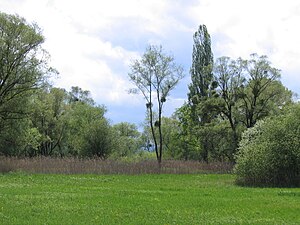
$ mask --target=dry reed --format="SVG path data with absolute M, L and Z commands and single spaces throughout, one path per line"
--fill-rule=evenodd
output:
M 167 160 L 163 161 L 160 168 L 156 160 L 149 160 L 137 162 L 128 162 L 108 160 L 94 159 L 66 158 L 52 158 L 48 157 L 26 158 L 4 157 L 0 157 L 0 173 L 3 173 L 21 171 L 30 173 L 71 174 L 148 174 L 159 174 L 157 173 L 173 174 L 208 173 L 230 173 L 233 167 L 232 163 L 223 162 L 203 163 L 205 162 L 191 161 Z

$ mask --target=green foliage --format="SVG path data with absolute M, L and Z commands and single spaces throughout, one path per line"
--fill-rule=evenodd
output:
M 192 106 L 195 105 L 205 97 L 209 96 L 210 87 L 213 81 L 213 76 L 212 72 L 213 64 L 213 54 L 211 48 L 211 41 L 210 36 L 205 25 L 200 25 L 198 31 L 196 31 L 193 37 L 194 43 L 193 47 L 192 62 L 192 66 L 190 71 L 191 75 L 192 82 L 189 86 L 189 91 L 188 95 L 189 99 L 189 102 Z
M 234 161 L 234 155 L 237 151 L 238 143 L 241 138 L 241 134 L 244 129 L 255 126 L 256 122 L 267 117 L 280 114 L 282 108 L 292 103 L 292 92 L 285 88 L 280 81 L 280 71 L 274 67 L 268 60 L 267 56 L 259 56 L 253 53 L 248 60 L 240 58 L 233 60 L 228 57 L 217 58 L 214 65 L 210 36 L 205 25 L 200 25 L 193 37 L 194 41 L 192 59 L 192 64 L 190 72 L 191 76 L 191 84 L 189 85 L 188 102 L 177 111 L 176 115 L 179 121 L 182 151 L 182 158 L 187 158 L 207 161 L 212 160 L 227 160 Z
M 279 70 L 272 66 L 271 62 L 269 62 L 267 56 L 259 56 L 256 54 L 252 54 L 249 60 L 245 60 L 245 67 L 243 71 L 245 74 L 245 87 L 240 88 L 239 92 L 239 108 L 241 112 L 240 116 L 243 124 L 248 128 L 254 126 L 257 121 L 271 115 L 278 110 L 278 109 L 291 102 L 292 93 L 282 85 L 279 79 L 281 75 Z
M 112 138 L 110 125 L 104 117 L 105 110 L 104 107 L 96 106 L 88 91 L 83 90 L 79 87 L 72 87 L 70 92 L 67 92 L 63 89 L 53 88 L 46 84 L 47 77 L 57 72 L 47 65 L 49 57 L 46 51 L 42 49 L 41 45 L 44 41 L 44 38 L 39 27 L 35 24 L 29 24 L 22 17 L 0 13 L 0 132 L 0 153 L 5 155 L 24 156 L 35 156 L 39 155 L 48 156 L 62 156 L 70 154 L 87 156 L 94 155 L 105 157 L 111 150 Z
M 141 175 L 137 176 L 119 175 L 33 175 L 21 173 L 13 173 L 0 176 L 0 191 L 1 195 L 0 220 L 2 224 L 88 224 L 150 224 L 154 225 L 169 224 L 254 224 L 297 224 L 300 220 L 300 189 L 241 188 L 234 185 L 234 175 L 209 175 L 205 174 L 189 175 Z
M 107 158 L 117 147 L 116 141 L 117 137 L 108 121 L 104 116 L 106 110 L 104 106 L 98 106 L 94 105 L 93 101 L 89 96 L 89 92 L 85 91 L 78 87 L 72 87 L 72 91 L 68 92 L 63 89 L 49 87 L 41 89 L 34 92 L 31 97 L 29 103 L 31 111 L 27 118 L 15 120 L 0 120 L 4 129 L 0 131 L 0 144 L 1 154 L 9 156 L 27 156 L 31 157 L 36 156 L 75 156 Z M 76 95 L 79 99 L 73 101 L 75 89 L 81 94 Z
M 116 142 L 116 148 L 112 155 L 113 158 L 118 158 L 131 157 L 140 150 L 141 146 L 140 133 L 138 130 L 136 125 L 125 122 L 121 122 L 121 123 L 116 124 L 111 128 L 113 129 Z
M 149 128 L 150 126 L 158 163 L 161 163 L 163 148 L 163 137 L 161 123 L 162 125 L 162 115 L 163 107 L 171 90 L 173 90 L 179 81 L 184 76 L 182 67 L 177 65 L 174 60 L 174 57 L 163 52 L 162 46 L 154 46 L 150 45 L 140 59 L 134 61 L 131 66 L 131 72 L 127 75 L 137 88 L 130 90 L 133 93 L 141 92 L 145 100 L 149 118 Z M 157 115 L 157 121 L 155 118 L 155 108 Z
M 281 72 L 272 66 L 267 57 L 254 54 L 247 60 L 242 59 L 232 60 L 227 57 L 218 58 L 214 64 L 210 36 L 205 25 L 201 25 L 194 35 L 192 65 L 190 71 L 192 83 L 189 85 L 188 102 L 180 108 L 172 118 L 163 118 L 163 107 L 168 101 L 168 96 L 183 76 L 183 69 L 175 63 L 173 56 L 164 53 L 161 46 L 149 46 L 139 60 L 133 61 L 129 77 L 136 87 L 132 92 L 140 91 L 145 98 L 147 114 L 147 125 L 141 135 L 136 126 L 125 122 L 112 126 L 105 117 L 106 110 L 104 106 L 96 105 L 89 92 L 78 87 L 71 87 L 70 92 L 60 88 L 54 88 L 47 84 L 47 78 L 57 72 L 48 66 L 49 55 L 41 46 L 44 40 L 41 30 L 36 24 L 30 24 L 19 16 L 0 13 L 0 155 L 13 156 L 64 156 L 93 157 L 123 159 L 138 157 L 143 154 L 151 154 L 154 149 L 157 159 L 161 163 L 163 148 L 166 158 L 202 160 L 207 161 L 232 161 L 243 130 L 254 125 L 261 119 L 280 114 L 282 108 L 291 103 L 291 92 L 284 87 L 279 80 Z
M 19 119 L 17 120 L 6 120 L 1 123 L 3 130 L 0 130 L 0 155 L 11 156 L 18 156 L 22 154 L 26 148 L 30 143 L 28 139 L 30 135 L 29 132 L 31 132 L 30 123 L 30 121 L 26 119 L 21 120 Z
M 22 155 L 31 148 L 36 149 L 36 141 L 40 139 L 34 127 L 33 129 L 30 119 L 31 110 L 34 106 L 32 97 L 38 89 L 45 85 L 48 77 L 57 72 L 48 66 L 48 61 L 49 57 L 47 53 L 41 46 L 44 41 L 44 38 L 39 27 L 35 24 L 29 24 L 21 17 L 14 15 L 9 15 L 4 13 L 0 13 L 0 143 L 1 147 L 0 154 L 17 156 Z
M 81 88 L 77 86 L 73 86 L 72 88 L 71 86 L 71 91 L 69 93 L 69 103 L 74 103 L 80 101 L 78 102 L 83 102 L 89 105 L 95 105 L 95 104 L 94 100 L 90 97 L 90 91 L 81 89 Z
M 28 24 L 22 17 L 0 13 L 0 85 L 0 120 L 17 119 L 26 117 L 29 110 L 28 103 L 28 99 L 36 89 L 40 87 L 44 82 L 48 75 L 55 71 L 47 65 L 48 55 L 41 47 L 41 45 L 44 41 L 40 28 L 35 24 Z
M 105 159 L 109 156 L 111 152 L 113 152 L 116 146 L 115 139 L 114 134 L 113 136 L 112 130 L 108 122 L 105 118 L 101 118 L 101 119 L 94 120 L 93 122 L 89 123 L 88 127 L 85 127 L 83 131 L 84 132 L 83 139 L 83 144 L 82 155 L 91 157 L 94 156 L 104 159 Z
M 194 126 L 201 126 L 211 121 L 211 117 L 214 115 L 210 113 L 207 113 L 211 111 L 212 102 L 208 103 L 211 100 L 208 98 L 216 93 L 214 91 L 216 84 L 213 79 L 213 55 L 211 47 L 211 41 L 210 36 L 205 25 L 200 25 L 198 30 L 195 33 L 193 37 L 194 42 L 193 46 L 192 61 L 192 65 L 190 70 L 191 78 L 191 84 L 189 85 L 188 102 L 191 111 L 190 115 L 193 122 Z M 204 139 L 200 139 L 198 143 L 202 149 L 207 149 L 207 143 Z M 207 152 L 203 151 L 203 160 L 207 161 Z
M 259 121 L 254 127 L 244 132 L 240 143 L 239 152 L 237 155 L 235 171 L 237 175 L 237 182 L 241 184 L 248 185 L 286 186 L 300 186 L 300 105 L 298 104 L 289 109 L 282 115 L 267 119 L 263 121 Z
M 37 129 L 41 137 L 40 140 L 40 144 L 37 150 L 33 148 L 31 153 L 29 148 L 26 153 L 28 156 L 45 155 L 43 156 L 54 155 L 58 155 L 62 156 L 62 152 L 63 142 L 65 134 L 66 125 L 66 119 L 65 114 L 67 110 L 67 106 L 65 102 L 67 98 L 67 94 L 64 89 L 54 88 L 49 87 L 46 89 L 40 89 L 36 94 L 32 96 L 32 108 L 31 119 L 33 128 Z
M 42 140 L 42 136 L 38 130 L 38 129 L 34 127 L 32 128 L 31 128 L 27 131 L 26 132 L 25 140 L 23 141 L 28 145 L 25 148 L 24 154 L 26 155 L 38 155 L 35 153 L 30 153 L 28 154 L 28 150 L 31 151 L 38 151 L 38 149 Z
M 180 134 L 178 139 L 180 142 L 179 141 L 179 146 L 181 149 L 180 154 L 180 158 L 186 160 L 191 159 L 190 157 L 190 153 L 195 150 L 198 146 L 196 145 L 197 141 L 196 136 L 194 130 L 194 126 L 191 114 L 191 108 L 185 103 L 184 105 L 179 108 L 175 111 L 174 116 L 178 121 L 179 129 L 179 134 Z
M 76 101 L 70 105 L 70 108 L 66 115 L 67 128 L 65 132 L 66 138 L 66 144 L 68 148 L 68 153 L 72 155 L 91 156 L 96 156 L 106 158 L 108 153 L 113 149 L 108 149 L 111 143 L 111 135 L 110 126 L 104 115 L 106 111 L 105 107 L 101 106 L 93 106 L 81 101 Z
M 194 159 L 206 161 L 220 159 L 228 159 L 228 153 L 232 153 L 234 151 L 228 149 L 229 152 L 223 151 L 230 146 L 235 149 L 234 144 L 231 144 L 232 141 L 237 142 L 233 138 L 229 137 L 228 141 L 224 143 L 224 136 L 228 137 L 227 133 L 232 133 L 226 129 L 226 123 L 224 123 L 224 110 L 227 105 L 222 99 L 222 95 L 218 88 L 221 84 L 214 74 L 213 54 L 211 48 L 211 40 L 205 25 L 201 25 L 198 30 L 194 35 L 194 40 L 192 60 L 192 66 L 190 71 L 192 83 L 189 86 L 188 100 L 189 99 L 188 105 L 183 106 L 191 108 L 188 110 L 183 110 L 188 113 L 180 115 L 180 120 L 188 121 L 188 125 L 183 125 L 182 134 L 187 136 L 185 139 L 185 145 L 190 147 L 188 155 Z M 219 145 L 219 143 L 223 143 L 226 147 Z M 229 156 L 229 160 L 233 158 Z
M 256 122 L 267 117 L 280 114 L 282 108 L 292 103 L 292 92 L 285 88 L 279 80 L 280 76 L 280 71 L 274 67 L 268 60 L 266 56 L 259 56 L 253 53 L 247 61 L 241 58 L 232 61 L 229 57 L 220 57 L 213 65 L 213 55 L 211 51 L 211 44 L 210 37 L 204 24 L 199 29 L 194 36 L 193 54 L 191 72 L 191 78 L 192 82 L 189 86 L 188 103 L 181 108 L 178 119 L 181 121 L 181 133 L 185 148 L 184 152 L 185 158 L 191 157 L 195 159 L 207 161 L 212 160 L 227 160 L 234 161 L 234 155 L 237 151 L 238 143 L 241 138 L 241 134 L 244 129 L 255 126 Z

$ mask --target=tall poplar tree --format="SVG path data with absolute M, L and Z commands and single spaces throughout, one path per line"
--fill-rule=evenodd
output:
M 206 114 L 200 116 L 197 112 L 197 105 L 202 101 L 206 100 L 211 94 L 212 85 L 213 81 L 213 55 L 211 47 L 211 39 L 209 34 L 205 25 L 200 25 L 198 30 L 195 33 L 193 37 L 194 41 L 192 59 L 192 65 L 190 71 L 192 83 L 189 86 L 189 91 L 188 96 L 189 104 L 191 107 L 192 112 L 193 120 L 201 123 L 202 124 L 209 122 Z
M 193 47 L 192 61 L 192 65 L 190 70 L 191 78 L 191 83 L 189 86 L 188 101 L 188 105 L 190 108 L 190 113 L 189 117 L 194 127 L 193 130 L 197 132 L 195 138 L 199 146 L 200 152 L 199 159 L 201 160 L 208 161 L 208 153 L 210 148 L 210 142 L 208 139 L 209 133 L 204 125 L 209 123 L 213 117 L 213 109 L 210 108 L 215 106 L 211 105 L 211 101 L 210 97 L 214 94 L 214 90 L 217 86 L 213 80 L 214 79 L 213 72 L 213 55 L 211 47 L 211 41 L 210 36 L 205 25 L 200 25 L 198 29 L 195 33 L 193 37 L 194 42 Z

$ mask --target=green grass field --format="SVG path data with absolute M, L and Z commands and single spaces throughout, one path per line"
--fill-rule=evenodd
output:
M 287 189 L 283 188 L 249 188 L 234 186 L 234 175 L 138 175 L 134 176 L 122 175 L 45 175 L 37 174 L 33 175 L 21 173 L 0 174 L 0 224 L 6 225 L 11 224 L 135 224 L 257 224 L 300 224 L 300 188 Z

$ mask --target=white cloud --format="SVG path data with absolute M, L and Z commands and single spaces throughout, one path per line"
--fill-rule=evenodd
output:
M 176 109 L 180 108 L 186 101 L 186 99 L 184 98 L 179 98 L 169 97 L 166 102 L 165 104 L 165 108 L 163 112 L 164 114 L 164 116 L 168 116 L 168 117 L 172 116 L 172 115 Z
M 213 39 L 217 39 L 217 41 L 212 43 L 217 57 L 225 55 L 235 58 L 240 56 L 247 58 L 252 52 L 268 55 L 270 60 L 274 66 L 281 69 L 283 74 L 282 79 L 286 85 L 296 88 L 292 82 L 296 81 L 300 82 L 300 77 L 298 74 L 300 71 L 299 57 L 300 59 L 300 46 L 298 43 L 300 39 L 300 33 L 297 29 L 300 19 L 300 2 L 295 0 L 278 1 L 270 0 L 263 1 L 259 0 L 246 1 L 232 0 L 225 1 L 219 0 L 214 1 L 204 0 L 198 6 L 191 9 L 191 13 L 195 19 L 207 25 L 209 31 Z
M 162 44 L 167 52 L 173 52 L 179 62 L 184 65 L 187 71 L 190 67 L 192 43 L 192 36 L 200 24 L 206 24 L 213 40 L 212 44 L 216 58 L 225 55 L 235 58 L 240 56 L 247 58 L 251 53 L 255 52 L 268 55 L 274 66 L 282 70 L 284 84 L 296 91 L 300 91 L 296 84 L 300 82 L 300 65 L 299 61 L 300 55 L 300 34 L 297 30 L 300 19 L 300 3 L 296 0 L 275 1 L 271 0 L 253 0 L 249 1 L 231 0 L 195 0 L 191 1 L 175 0 L 88 0 L 84 1 L 70 0 L 1 0 L 0 7 L 6 13 L 17 13 L 26 18 L 29 22 L 36 21 L 43 30 L 46 41 L 44 46 L 51 55 L 53 67 L 57 68 L 60 73 L 60 79 L 56 80 L 57 85 L 62 87 L 79 86 L 84 89 L 90 90 L 93 96 L 99 104 L 114 105 L 129 107 L 144 107 L 141 96 L 128 95 L 126 91 L 131 85 L 127 78 L 131 60 L 138 57 L 142 52 L 148 43 Z M 180 105 L 186 95 L 186 86 L 173 90 L 181 93 L 176 93 L 176 97 L 170 97 L 170 103 L 166 112 L 170 112 Z M 185 86 L 188 79 L 184 79 L 185 84 L 180 84 Z M 111 113 L 115 115 L 120 113 Z
M 19 6 L 6 4 L 5 5 L 11 13 L 15 12 L 25 17 L 29 21 L 36 21 L 42 28 L 46 41 L 44 47 L 50 52 L 52 60 L 51 63 L 60 73 L 60 78 L 54 82 L 58 86 L 68 88 L 72 86 L 78 86 L 90 90 L 93 96 L 100 103 L 114 102 L 119 104 L 123 101 L 127 101 L 132 98 L 125 93 L 130 84 L 126 77 L 127 71 L 124 70 L 125 75 L 113 72 L 111 67 L 108 65 L 108 61 L 113 61 L 117 64 L 125 69 L 132 58 L 136 57 L 137 53 L 128 51 L 120 46 L 112 46 L 109 42 L 101 40 L 101 35 L 97 38 L 88 32 L 94 32 L 94 29 L 99 29 L 106 26 L 108 21 L 116 16 L 120 16 L 121 8 L 119 10 L 113 10 L 113 2 L 105 3 L 105 7 L 101 7 L 98 1 L 89 1 L 84 3 L 80 1 L 22 1 Z M 19 9 L 15 11 L 11 8 Z M 109 13 L 114 12 L 114 14 Z

